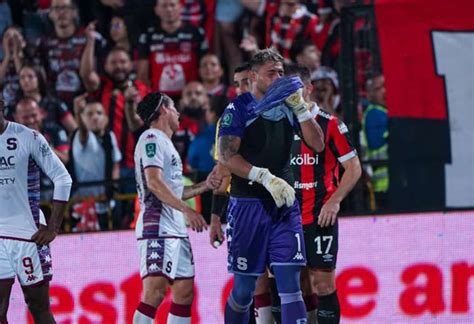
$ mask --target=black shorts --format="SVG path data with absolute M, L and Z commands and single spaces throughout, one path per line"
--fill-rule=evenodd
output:
M 330 270 L 336 269 L 336 265 L 338 248 L 338 222 L 336 218 L 336 223 L 332 226 L 322 228 L 316 222 L 303 226 L 304 237 L 307 257 L 307 266 L 313 269 Z

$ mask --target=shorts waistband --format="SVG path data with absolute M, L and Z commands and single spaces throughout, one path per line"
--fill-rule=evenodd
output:
M 243 197 L 236 197 L 230 196 L 230 200 L 232 200 L 240 202 L 262 202 L 273 201 L 273 199 L 269 198 L 261 198 Z

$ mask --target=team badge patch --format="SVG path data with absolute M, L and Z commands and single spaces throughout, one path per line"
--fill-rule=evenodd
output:
M 227 113 L 222 117 L 221 126 L 224 127 L 228 127 L 232 124 L 233 116 L 231 113 Z
M 146 147 L 146 153 L 147 157 L 151 157 L 155 156 L 156 152 L 156 144 L 154 143 L 147 143 L 145 149 Z

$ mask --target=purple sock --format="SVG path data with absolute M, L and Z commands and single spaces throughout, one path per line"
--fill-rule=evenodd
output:
M 280 293 L 279 295 L 281 299 L 281 310 L 282 324 L 303 324 L 307 323 L 307 315 L 305 305 L 303 300 L 301 291 L 295 293 Z
M 247 324 L 249 321 L 249 307 L 247 306 L 242 306 L 237 304 L 234 300 L 232 296 L 232 294 L 230 294 L 226 304 L 225 311 L 225 324 Z

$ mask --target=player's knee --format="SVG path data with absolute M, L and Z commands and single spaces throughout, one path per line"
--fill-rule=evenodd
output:
M 180 289 L 176 290 L 173 296 L 174 300 L 177 304 L 188 305 L 192 304 L 194 297 L 194 291 L 193 286 L 189 286 L 191 287 L 180 287 Z
M 37 317 L 34 315 L 45 313 L 43 312 L 48 312 L 50 307 L 49 304 L 49 299 L 48 297 L 44 298 L 42 298 L 39 296 L 25 296 L 25 301 L 28 307 L 34 318 L 35 317 Z
M 299 266 L 274 266 L 274 270 L 277 286 L 279 293 L 294 293 L 300 291 L 300 270 L 301 270 Z
M 146 304 L 153 305 L 160 305 L 163 300 L 166 294 L 167 287 L 155 286 L 151 286 L 144 288 L 144 301 Z
M 235 275 L 234 280 L 234 286 L 232 290 L 232 296 L 235 302 L 242 306 L 249 304 L 252 300 L 255 291 L 256 281 L 257 277 L 247 276 Z
M 328 280 L 326 281 L 321 281 L 317 282 L 315 286 L 317 295 L 322 296 L 331 294 L 336 290 L 335 285 L 332 281 Z

